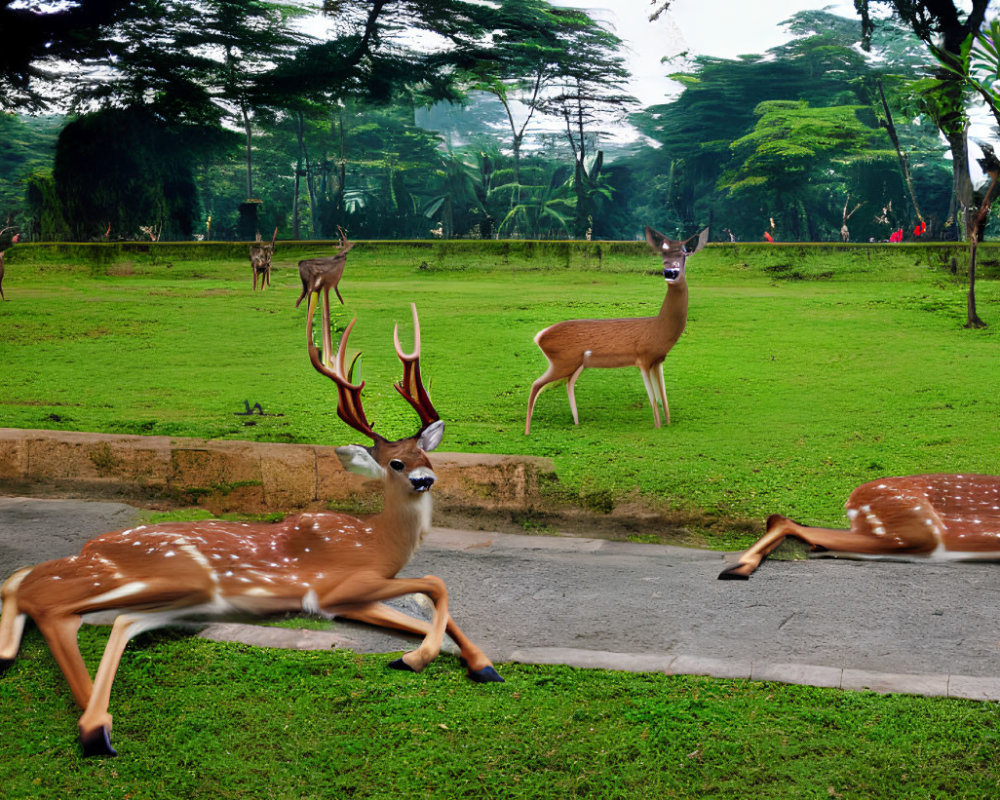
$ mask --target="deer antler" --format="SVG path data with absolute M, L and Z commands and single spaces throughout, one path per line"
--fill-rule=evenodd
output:
M 338 256 L 345 255 L 355 246 L 355 242 L 348 242 L 346 235 L 342 228 L 338 224 L 337 229 L 340 241 L 340 249 L 337 254 Z
M 420 334 L 419 321 L 415 304 L 411 302 L 414 328 L 414 352 L 406 355 L 402 350 L 398 334 L 399 326 L 395 326 L 393 335 L 396 352 L 404 367 L 404 374 L 401 382 L 393 385 L 400 394 L 419 414 L 423 428 L 440 419 L 429 398 L 422 383 L 419 366 L 420 344 Z
M 307 322 L 308 349 L 310 360 L 317 371 L 334 381 L 338 388 L 338 416 L 349 426 L 375 441 L 383 438 L 374 432 L 372 426 L 367 420 L 361 402 L 361 392 L 364 387 L 364 381 L 356 385 L 351 383 L 348 376 L 350 371 L 345 368 L 346 344 L 356 320 L 352 320 L 341 338 L 336 358 L 332 358 L 330 338 L 328 333 L 324 330 L 324 343 L 322 355 L 314 343 L 313 334 L 313 320 L 318 294 L 314 293 L 309 296 Z

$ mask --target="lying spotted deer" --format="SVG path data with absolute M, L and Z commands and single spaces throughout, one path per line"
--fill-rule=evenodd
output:
M 743 554 L 735 565 L 723 570 L 718 579 L 747 579 L 787 537 L 797 538 L 809 545 L 820 555 L 866 559 L 948 561 L 977 560 L 1000 560 L 1000 477 L 986 475 L 929 474 L 886 478 L 864 484 L 852 492 L 845 506 L 850 523 L 849 531 L 805 526 L 777 514 L 768 518 L 766 534 Z
M 261 289 L 270 285 L 270 275 L 271 263 L 275 248 L 276 238 L 278 228 L 276 226 L 270 244 L 263 243 L 258 232 L 255 244 L 250 245 L 249 254 L 253 278 L 253 290 L 256 291 L 259 276 Z
M 653 412 L 655 428 L 661 427 L 657 400 L 662 405 L 666 425 L 670 422 L 663 372 L 663 361 L 685 329 L 688 310 L 688 291 L 685 272 L 687 258 L 704 247 L 710 233 L 706 227 L 698 236 L 684 241 L 671 240 L 647 226 L 645 236 L 650 248 L 661 256 L 667 292 L 658 315 L 653 317 L 610 319 L 582 319 L 559 322 L 539 332 L 534 339 L 549 362 L 547 370 L 533 383 L 529 395 L 525 434 L 529 435 L 534 406 L 540 391 L 549 384 L 567 378 L 567 392 L 574 424 L 579 424 L 574 388 L 576 381 L 585 368 L 639 367 Z
M 345 349 L 354 321 L 345 330 L 335 360 L 326 344 L 321 354 L 313 342 L 314 294 L 308 308 L 308 353 L 314 368 L 337 384 L 338 414 L 350 427 L 372 440 L 372 446 L 349 445 L 335 449 L 345 469 L 383 482 L 384 508 L 380 513 L 362 518 L 342 513 L 304 513 L 272 524 L 209 521 L 142 526 L 97 537 L 85 545 L 79 555 L 46 562 L 17 571 L 0 588 L 0 667 L 9 666 L 17 654 L 27 615 L 41 630 L 83 713 L 78 724 L 85 755 L 116 755 L 110 740 L 112 721 L 108 708 L 113 681 L 126 643 L 139 633 L 183 619 L 298 612 L 336 616 L 422 635 L 422 644 L 389 665 L 394 668 L 419 672 L 438 655 L 445 632 L 457 643 L 470 678 L 478 682 L 503 681 L 485 654 L 462 633 L 449 614 L 447 589 L 439 577 L 397 578 L 429 528 L 434 471 L 427 455 L 441 441 L 444 426 L 423 388 L 419 367 L 419 323 L 414 305 L 415 348 L 413 354 L 403 354 L 396 329 L 393 342 L 404 367 L 403 379 L 395 388 L 420 416 L 421 428 L 414 436 L 391 442 L 374 431 L 361 406 L 363 383 L 353 385 L 345 368 Z M 114 616 L 111 634 L 92 683 L 78 648 L 77 631 L 84 618 L 97 613 Z M 382 601 L 410 593 L 426 594 L 434 604 L 430 623 L 384 605 Z

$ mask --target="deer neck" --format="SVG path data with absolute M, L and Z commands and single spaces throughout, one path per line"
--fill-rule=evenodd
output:
M 432 500 L 429 491 L 418 494 L 387 486 L 383 510 L 369 519 L 370 524 L 385 549 L 393 553 L 396 559 L 400 561 L 400 569 L 409 560 L 430 528 L 431 522 Z
M 684 331 L 686 324 L 688 309 L 688 288 L 685 279 L 673 284 L 668 284 L 667 292 L 660 310 L 658 317 L 659 326 L 669 340 L 676 341 Z

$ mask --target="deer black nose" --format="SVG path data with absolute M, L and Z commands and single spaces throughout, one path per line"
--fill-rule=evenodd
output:
M 433 477 L 419 477 L 409 479 L 414 490 L 418 492 L 424 492 L 430 489 L 435 480 Z
M 680 269 L 669 268 L 665 268 L 663 272 L 665 280 L 675 280 L 679 277 L 680 273 Z

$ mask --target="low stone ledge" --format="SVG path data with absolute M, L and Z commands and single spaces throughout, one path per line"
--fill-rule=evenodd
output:
M 0 493 L 125 500 L 161 509 L 198 505 L 214 512 L 270 513 L 338 507 L 374 508 L 380 501 L 381 490 L 378 483 L 344 471 L 331 446 L 21 429 L 0 428 Z M 544 506 L 540 486 L 555 479 L 552 462 L 544 458 L 435 452 L 433 458 L 439 482 L 435 490 L 436 509 L 441 513 L 452 511 L 494 514 L 505 511 L 517 513 Z

